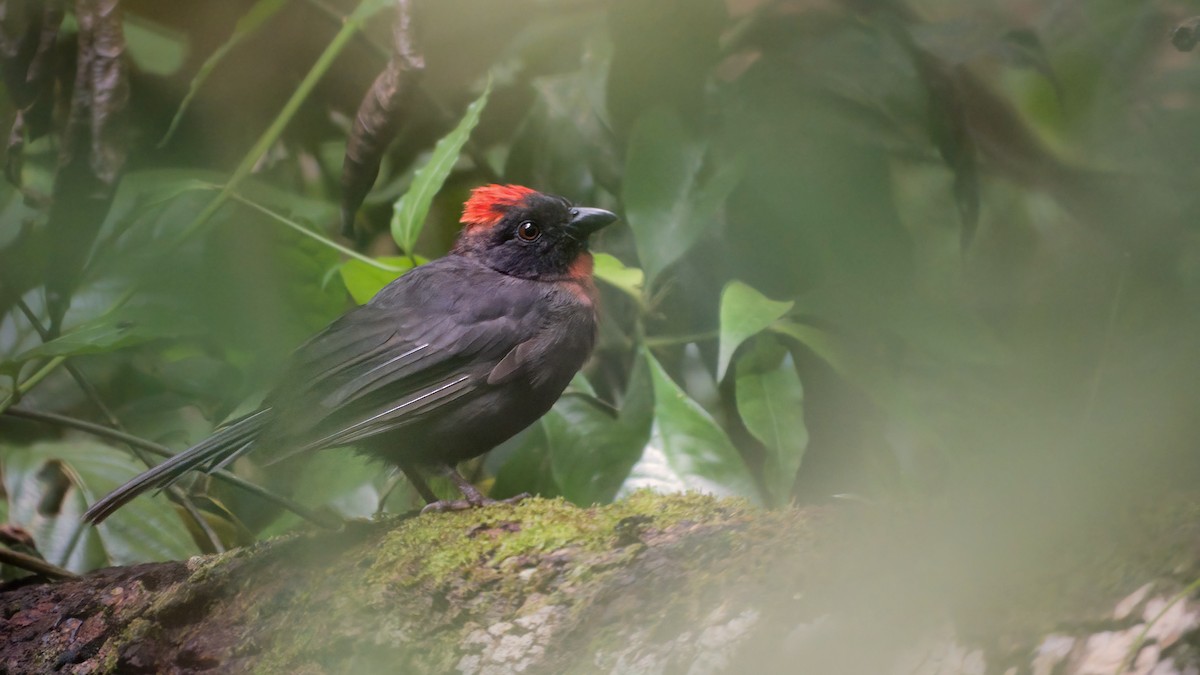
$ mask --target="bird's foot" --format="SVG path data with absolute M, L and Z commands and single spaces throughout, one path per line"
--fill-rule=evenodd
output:
M 422 509 L 421 513 L 462 511 L 474 508 L 479 508 L 499 504 L 516 504 L 532 495 L 528 493 L 522 493 L 512 497 L 500 500 L 482 497 L 474 499 L 442 500 L 429 503 Z

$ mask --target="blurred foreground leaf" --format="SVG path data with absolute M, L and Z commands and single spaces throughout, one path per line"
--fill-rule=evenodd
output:
M 804 323 L 784 320 L 778 322 L 771 327 L 773 331 L 791 338 L 810 350 L 842 376 L 849 378 L 851 373 L 850 358 L 844 346 L 840 344 L 836 336 L 825 330 Z

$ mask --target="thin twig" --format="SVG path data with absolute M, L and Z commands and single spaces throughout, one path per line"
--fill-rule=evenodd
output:
M 0 563 L 6 564 L 54 579 L 69 579 L 78 578 L 77 574 L 48 562 L 40 558 L 4 547 L 0 545 Z
M 59 414 L 14 407 L 7 410 L 4 414 L 80 430 L 100 437 L 122 442 L 163 458 L 169 458 L 175 455 L 169 448 L 145 439 L 112 428 Z M 226 470 L 220 469 L 211 474 L 214 478 L 255 495 L 322 527 L 333 529 L 340 527 L 340 523 L 334 523 L 291 499 L 276 494 L 260 486 L 245 480 Z

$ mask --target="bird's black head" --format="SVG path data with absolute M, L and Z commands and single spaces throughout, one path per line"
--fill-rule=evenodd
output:
M 551 280 L 590 275 L 591 270 L 588 237 L 595 231 L 616 220 L 615 214 L 601 209 L 577 207 L 564 198 L 513 185 L 490 185 L 475 189 L 465 205 L 462 220 L 464 228 L 454 249 L 454 253 L 475 258 L 499 272 L 522 278 Z

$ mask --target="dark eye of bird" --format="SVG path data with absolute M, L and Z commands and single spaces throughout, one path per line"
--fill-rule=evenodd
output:
M 522 240 L 531 242 L 539 238 L 541 234 L 541 229 L 534 223 L 530 221 L 524 221 L 517 227 L 517 234 Z

